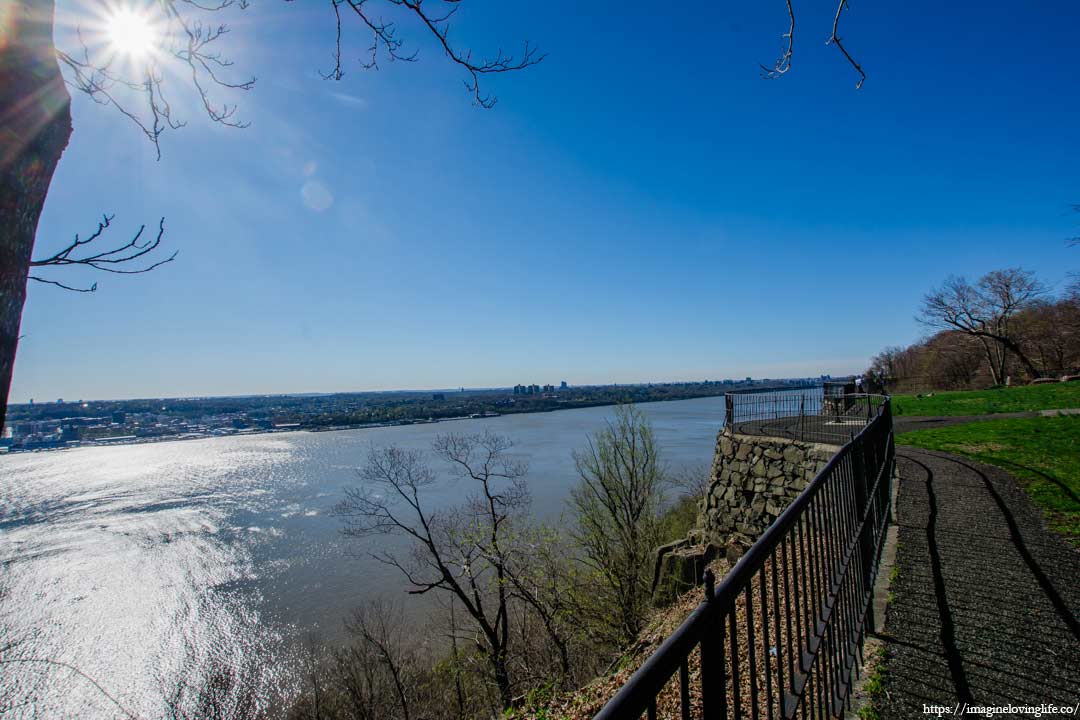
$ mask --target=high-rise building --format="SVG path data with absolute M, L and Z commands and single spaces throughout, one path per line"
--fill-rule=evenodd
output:
M 568 389 L 568 386 L 567 381 L 563 380 L 560 384 L 560 390 L 564 390 Z

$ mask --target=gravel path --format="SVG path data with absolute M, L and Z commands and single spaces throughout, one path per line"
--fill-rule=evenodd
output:
M 897 450 L 901 480 L 895 519 L 898 530 L 897 569 L 882 639 L 886 642 L 885 696 L 878 702 L 882 718 L 925 718 L 923 704 L 946 705 L 951 712 L 958 702 L 979 705 L 1052 703 L 1074 707 L 1080 698 L 1080 554 L 1047 530 L 1040 511 L 1034 507 L 1012 477 L 1005 471 L 944 453 L 902 447 Z M 905 429 L 898 418 L 897 432 Z

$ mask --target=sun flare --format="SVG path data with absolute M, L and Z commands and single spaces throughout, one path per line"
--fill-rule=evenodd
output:
M 127 9 L 118 9 L 107 19 L 107 32 L 110 45 L 118 52 L 135 59 L 145 58 L 153 52 L 156 41 L 156 32 L 150 20 L 143 14 Z

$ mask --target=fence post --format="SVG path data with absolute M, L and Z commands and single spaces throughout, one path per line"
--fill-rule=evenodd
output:
M 700 642 L 701 699 L 703 717 L 711 717 L 716 715 L 714 708 L 714 690 L 717 684 L 717 661 L 722 663 L 723 659 L 716 651 L 716 640 L 712 636 L 716 629 L 715 617 L 716 613 L 716 605 L 714 601 L 715 587 L 715 576 L 711 569 L 706 569 L 704 575 L 705 602 L 709 605 L 711 611 L 710 618 L 702 635 Z M 723 695 L 725 691 L 721 674 L 719 693 Z

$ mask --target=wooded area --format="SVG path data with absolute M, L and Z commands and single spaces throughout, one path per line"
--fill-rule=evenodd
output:
M 884 377 L 889 392 L 923 392 L 931 390 L 961 390 L 1056 379 L 1080 373 L 1080 286 L 1075 280 L 1059 296 L 1052 295 L 1032 273 L 1014 268 L 990 272 L 974 283 L 955 277 L 948 278 L 943 285 L 927 294 L 917 317 L 933 334 L 908 346 L 887 347 L 872 359 L 868 374 L 872 378 Z

